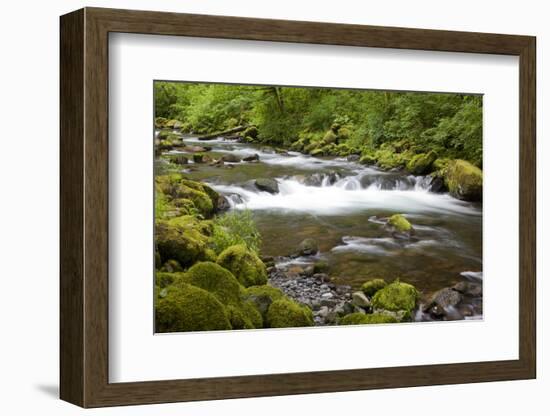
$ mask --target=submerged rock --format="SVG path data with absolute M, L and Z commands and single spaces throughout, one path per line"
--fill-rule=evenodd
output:
M 279 188 L 278 183 L 275 179 L 267 178 L 257 178 L 254 183 L 257 188 L 263 191 L 268 192 L 272 194 L 276 194 L 279 192 Z
M 297 254 L 300 255 L 305 256 L 314 255 L 319 251 L 319 247 L 317 242 L 315 239 L 311 238 L 307 238 L 301 242 L 298 247 Z
M 224 154 L 221 158 L 222 161 L 232 163 L 238 163 L 242 160 L 239 157 L 233 154 Z
M 253 162 L 261 160 L 258 154 L 254 154 L 254 155 L 244 157 L 242 160 L 246 162 Z

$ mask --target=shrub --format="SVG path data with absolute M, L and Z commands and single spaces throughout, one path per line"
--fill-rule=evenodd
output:
M 259 252 L 261 244 L 261 236 L 257 228 L 250 211 L 244 210 L 242 211 L 233 211 L 219 216 L 214 219 L 214 223 L 213 234 L 211 238 L 211 242 L 214 250 L 219 254 L 230 246 L 241 244 L 246 246 L 249 250 L 257 254 Z

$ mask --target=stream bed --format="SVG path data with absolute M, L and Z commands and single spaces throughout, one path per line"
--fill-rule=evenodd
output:
M 445 193 L 438 193 L 430 191 L 430 178 L 410 175 L 402 172 L 386 172 L 341 158 L 318 158 L 294 152 L 277 152 L 272 149 L 220 138 L 205 142 L 191 136 L 183 136 L 183 143 L 192 146 L 210 146 L 209 155 L 215 159 L 223 155 L 233 154 L 240 159 L 257 154 L 259 161 L 226 163 L 222 166 L 194 165 L 192 161 L 182 168 L 191 179 L 204 181 L 226 197 L 232 210 L 250 209 L 262 236 L 262 255 L 274 257 L 277 268 L 287 269 L 293 265 L 303 267 L 322 260 L 328 263 L 331 282 L 337 285 L 347 285 L 356 291 L 367 279 L 382 278 L 389 282 L 397 278 L 418 288 L 425 298 L 437 291 L 465 281 L 482 282 L 482 204 L 460 201 Z M 415 233 L 413 239 L 400 239 L 392 237 L 384 226 L 384 218 L 397 213 L 403 214 L 413 226 Z M 292 256 L 299 244 L 307 237 L 318 241 L 319 251 L 315 256 Z M 257 178 L 271 178 L 277 181 L 279 192 L 274 194 L 260 190 L 253 184 Z M 161 163 L 156 170 L 164 169 Z

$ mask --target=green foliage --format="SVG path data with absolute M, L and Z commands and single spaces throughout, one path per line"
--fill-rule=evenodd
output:
M 217 257 L 217 263 L 233 273 L 233 274 L 242 285 L 246 287 L 257 285 L 262 285 L 267 283 L 267 273 L 265 265 L 253 251 L 248 250 L 245 245 L 239 244 L 227 248 Z
M 386 314 L 379 313 L 369 314 L 359 313 L 354 313 L 344 316 L 339 322 L 340 325 L 356 325 L 373 324 L 396 323 L 399 321 L 393 316 Z
M 384 288 L 387 284 L 385 280 L 381 279 L 373 279 L 363 283 L 361 287 L 361 289 L 365 295 L 369 297 L 369 298 L 373 297 L 376 292 Z
M 464 159 L 480 167 L 482 162 L 482 97 L 462 94 L 348 90 L 338 89 L 232 85 L 188 83 L 155 82 L 155 110 L 158 126 L 163 126 L 172 119 L 180 120 L 184 129 L 200 133 L 218 131 L 238 125 L 253 125 L 253 129 L 242 134 L 249 139 L 303 151 L 326 155 L 331 149 L 322 146 L 333 143 L 346 143 L 349 147 L 374 152 L 385 143 L 398 143 L 406 140 L 414 145 L 416 153 L 428 153 L 431 149 L 443 157 Z M 388 169 L 405 166 L 408 161 L 403 158 L 393 159 L 386 154 L 379 154 L 379 166 Z M 335 155 L 347 154 L 346 148 L 335 148 Z M 372 159 L 365 158 L 364 163 L 371 163 Z M 399 153 L 397 148 L 388 150 Z
M 241 244 L 244 245 L 251 251 L 258 254 L 261 246 L 261 236 L 257 228 L 251 212 L 248 210 L 232 211 L 216 217 L 214 220 L 213 234 L 211 238 L 211 243 L 215 252 L 219 254 L 228 247 Z
M 414 309 L 419 296 L 419 294 L 415 287 L 409 284 L 397 280 L 379 290 L 375 294 L 372 299 L 373 308 L 397 312 L 398 311 L 405 311 L 410 314 Z
M 300 327 L 313 326 L 313 316 L 312 311 L 308 307 L 302 306 L 291 300 L 286 298 L 282 298 L 274 301 L 269 307 L 267 314 L 267 321 L 270 328 L 285 328 Z
M 231 329 L 231 324 L 227 317 L 226 309 L 215 296 L 204 290 L 194 286 L 182 283 L 176 286 L 169 286 L 161 291 L 162 295 L 157 296 L 155 313 L 156 319 L 156 332 L 165 332 L 202 331 L 215 330 L 226 330 Z

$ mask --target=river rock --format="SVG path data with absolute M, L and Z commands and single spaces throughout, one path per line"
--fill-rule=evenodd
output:
M 221 158 L 224 162 L 235 163 L 239 163 L 241 160 L 237 155 L 233 154 L 224 154 Z
M 446 187 L 443 178 L 438 176 L 434 176 L 436 177 L 432 177 L 430 182 L 428 188 L 430 192 L 439 193 L 445 192 L 446 191 Z
M 424 312 L 428 312 L 437 317 L 446 317 L 455 311 L 458 304 L 460 304 L 463 298 L 461 294 L 457 291 L 451 288 L 444 288 L 435 293 L 432 297 L 429 303 L 424 307 Z
M 482 296 L 482 288 L 481 284 L 474 283 L 472 282 L 467 282 L 463 281 L 458 283 L 452 288 L 456 291 L 464 295 L 474 297 L 478 297 Z
M 347 161 L 352 162 L 356 162 L 360 160 L 360 155 L 354 154 L 350 154 L 352 155 L 347 156 Z
M 185 165 L 188 164 L 189 161 L 187 157 L 186 156 L 177 154 L 170 158 L 170 161 L 173 163 L 181 165 Z
M 302 241 L 298 247 L 298 254 L 304 256 L 314 255 L 319 251 L 319 247 L 317 242 L 315 239 L 311 238 L 306 238 L 306 239 Z
M 276 194 L 279 192 L 279 188 L 278 183 L 275 179 L 267 178 L 257 178 L 254 183 L 257 188 L 262 191 L 268 192 L 272 194 Z
M 317 273 L 312 276 L 312 277 L 316 280 L 320 282 L 328 282 L 330 279 L 331 278 L 327 275 L 329 274 L 321 273 Z
M 363 292 L 359 291 L 352 293 L 352 301 L 353 305 L 363 308 L 368 308 L 372 305 L 370 301 Z
M 208 155 L 206 155 L 201 153 L 197 153 L 193 155 L 193 159 L 194 163 L 200 164 L 204 163 L 208 163 L 212 161 L 211 157 Z
M 258 154 L 254 154 L 254 155 L 244 157 L 242 160 L 246 162 L 253 162 L 261 160 Z
M 462 200 L 473 201 L 482 201 L 482 193 L 483 175 L 481 169 L 464 160 L 452 160 L 447 166 L 445 170 L 445 183 L 448 188 L 451 195 Z
M 230 205 L 228 200 L 225 196 L 221 195 L 219 195 L 217 199 L 217 203 L 216 207 L 219 212 L 228 210 L 229 208 L 230 210 Z
M 192 153 L 198 153 L 208 151 L 208 149 L 204 147 L 200 146 L 191 145 L 187 145 L 180 149 L 183 151 L 189 152 Z

